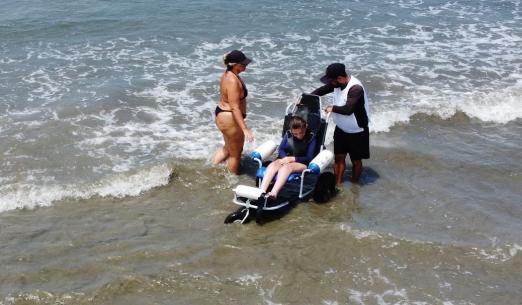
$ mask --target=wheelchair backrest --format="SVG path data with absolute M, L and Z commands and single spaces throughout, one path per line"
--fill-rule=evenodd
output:
M 289 131 L 289 125 L 290 119 L 294 116 L 299 116 L 305 119 L 308 125 L 308 129 L 313 133 L 316 138 L 317 144 L 315 151 L 314 156 L 318 154 L 321 150 L 321 147 L 324 143 L 325 138 L 326 134 L 326 130 L 327 124 L 325 120 L 321 118 L 320 100 L 319 96 L 307 94 L 303 93 L 298 104 L 296 106 L 293 112 L 286 114 L 284 121 L 282 136 Z

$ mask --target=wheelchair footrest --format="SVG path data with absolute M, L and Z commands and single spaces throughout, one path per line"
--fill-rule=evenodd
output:
M 244 197 L 251 200 L 256 200 L 263 196 L 264 196 L 265 192 L 260 188 L 243 185 L 239 185 L 233 190 L 237 198 L 238 197 Z

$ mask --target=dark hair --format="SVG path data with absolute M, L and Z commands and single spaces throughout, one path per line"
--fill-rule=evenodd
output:
M 291 130 L 292 129 L 300 129 L 305 128 L 307 127 L 307 123 L 305 119 L 299 116 L 293 116 L 290 120 L 289 125 Z

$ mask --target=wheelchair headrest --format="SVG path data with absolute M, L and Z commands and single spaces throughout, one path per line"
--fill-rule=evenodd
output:
M 299 116 L 305 119 L 307 122 L 309 130 L 313 132 L 317 132 L 320 127 L 321 123 L 320 102 L 320 96 L 303 93 L 299 101 L 293 114 L 293 116 Z
M 300 98 L 298 105 L 302 106 L 300 107 L 305 107 L 308 111 L 308 113 L 315 113 L 320 114 L 320 98 L 319 96 L 305 93 L 303 93 Z

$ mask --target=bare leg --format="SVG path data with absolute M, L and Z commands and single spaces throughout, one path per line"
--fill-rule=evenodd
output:
M 234 134 L 233 137 L 225 137 L 226 146 L 228 149 L 230 154 L 228 158 L 228 168 L 231 173 L 238 174 L 239 172 L 241 155 L 243 150 L 244 138 L 244 134 L 240 129 L 239 132 Z
M 229 171 L 234 174 L 239 174 L 240 164 L 240 157 L 229 157 L 227 166 Z
M 220 113 L 216 118 L 216 124 L 220 130 L 223 134 L 224 139 L 225 143 L 223 149 L 225 153 L 223 155 L 216 151 L 216 156 L 214 157 L 214 161 L 218 161 L 222 157 L 226 155 L 228 157 L 222 160 L 229 160 L 227 165 L 228 169 L 231 173 L 238 174 L 240 167 L 240 162 L 241 154 L 243 150 L 244 140 L 244 134 L 232 117 L 232 113 Z
M 286 182 L 290 174 L 296 172 L 301 172 L 305 170 L 306 169 L 306 165 L 296 162 L 292 162 L 294 163 L 288 163 L 282 166 L 279 170 L 277 179 L 270 193 L 271 197 L 272 197 L 276 198 L 279 192 Z
M 212 164 L 216 165 L 217 164 L 221 163 L 228 159 L 229 155 L 229 153 L 227 149 L 224 146 L 217 149 L 215 153 L 212 160 Z
M 337 186 L 342 184 L 344 180 L 343 178 L 344 172 L 346 168 L 346 163 L 345 158 L 346 160 L 346 154 L 339 154 L 335 155 L 334 169 L 334 173 L 336 178 L 336 182 Z
M 266 170 L 261 184 L 261 190 L 262 188 L 265 192 L 273 178 L 281 167 L 280 160 L 281 159 L 277 159 L 269 164 Z
M 352 175 L 351 182 L 354 183 L 358 183 L 361 175 L 363 166 L 362 164 L 362 160 L 352 160 Z

